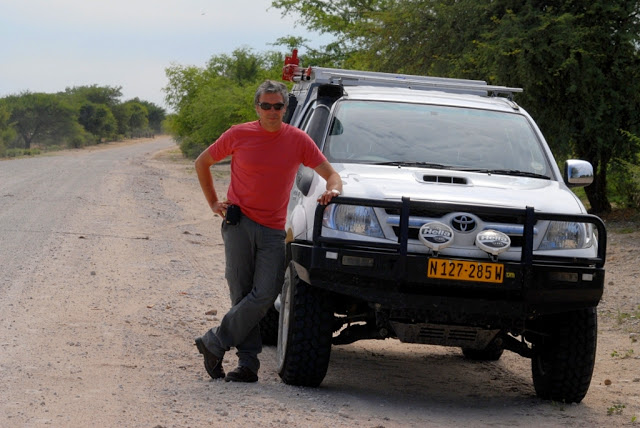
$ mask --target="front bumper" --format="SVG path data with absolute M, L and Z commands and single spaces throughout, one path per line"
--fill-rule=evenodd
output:
M 381 244 L 321 237 L 323 205 L 316 210 L 313 242 L 295 241 L 290 243 L 290 254 L 300 278 L 314 286 L 381 306 L 408 317 L 412 315 L 432 322 L 482 325 L 521 321 L 541 314 L 559 312 L 597 305 L 603 293 L 606 246 L 606 229 L 598 217 L 590 215 L 565 215 L 535 212 L 531 207 L 522 210 L 498 208 L 474 207 L 411 201 L 405 198 L 402 202 L 394 202 L 340 197 L 334 198 L 333 203 L 401 208 L 400 235 L 397 244 Z M 427 276 L 428 260 L 432 255 L 407 253 L 408 217 L 414 206 L 432 209 L 472 212 L 479 215 L 487 212 L 510 215 L 522 219 L 524 231 L 521 261 L 501 262 L 504 266 L 504 280 L 499 283 L 491 283 L 431 278 Z M 598 255 L 593 258 L 576 258 L 536 256 L 533 251 L 533 228 L 537 220 L 575 221 L 594 224 L 598 232 Z M 345 260 L 368 260 L 363 266 L 353 266 Z

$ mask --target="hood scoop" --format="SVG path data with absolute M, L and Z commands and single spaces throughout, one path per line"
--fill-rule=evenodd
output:
M 450 184 L 467 185 L 468 183 L 467 179 L 464 177 L 449 176 L 439 175 L 423 175 L 421 179 L 425 182 L 444 184 Z

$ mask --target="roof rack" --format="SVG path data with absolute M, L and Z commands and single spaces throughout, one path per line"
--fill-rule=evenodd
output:
M 335 84 L 345 86 L 364 85 L 398 87 L 403 87 L 415 89 L 423 89 L 440 90 L 459 93 L 470 93 L 479 95 L 494 96 L 506 95 L 509 99 L 513 99 L 513 94 L 523 92 L 522 88 L 488 85 L 485 81 L 477 80 L 434 77 L 366 71 L 358 71 L 319 67 L 300 68 L 297 50 L 293 50 L 292 56 L 285 59 L 285 65 L 283 69 L 283 79 L 295 82 L 309 82 Z

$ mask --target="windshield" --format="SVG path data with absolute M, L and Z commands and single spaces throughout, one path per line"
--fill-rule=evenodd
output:
M 540 144 L 528 120 L 523 115 L 460 107 L 373 101 L 347 101 L 338 104 L 324 148 L 324 152 L 330 162 L 390 164 L 469 170 L 521 172 L 547 176 L 551 173 Z

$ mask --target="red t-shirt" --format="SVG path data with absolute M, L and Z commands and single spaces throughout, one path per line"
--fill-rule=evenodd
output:
M 280 131 L 272 132 L 264 130 L 258 120 L 233 126 L 219 137 L 208 149 L 214 160 L 219 161 L 232 154 L 231 179 L 227 197 L 230 203 L 240 206 L 245 215 L 258 223 L 271 228 L 283 230 L 286 222 L 286 212 L 291 189 L 300 163 L 313 169 L 327 160 L 310 137 L 298 128 L 283 123 Z

